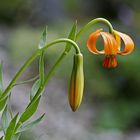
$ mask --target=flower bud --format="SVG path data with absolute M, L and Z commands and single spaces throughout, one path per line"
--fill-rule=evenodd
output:
M 72 110 L 75 112 L 76 110 L 80 105 L 82 100 L 83 94 L 84 84 L 84 80 L 83 65 L 83 55 L 80 53 L 76 54 L 75 53 L 74 58 L 73 68 L 72 72 L 70 84 L 69 95 L 69 102 Z

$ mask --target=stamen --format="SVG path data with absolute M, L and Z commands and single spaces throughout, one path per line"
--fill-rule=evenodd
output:
M 102 65 L 104 68 L 115 68 L 117 65 L 117 60 L 115 55 L 107 55 L 104 59 Z

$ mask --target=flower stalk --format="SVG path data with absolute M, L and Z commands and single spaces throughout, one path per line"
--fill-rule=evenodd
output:
M 94 19 L 89 22 L 82 28 L 80 30 L 77 34 L 76 36 L 76 40 L 79 38 L 82 33 L 83 33 L 92 26 L 96 24 L 102 23 L 106 25 L 109 29 L 109 32 L 112 34 L 114 34 L 114 30 L 111 24 L 107 19 L 103 18 L 96 18 Z

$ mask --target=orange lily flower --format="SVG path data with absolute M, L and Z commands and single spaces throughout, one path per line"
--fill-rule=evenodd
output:
M 127 35 L 125 34 L 114 30 L 114 35 L 111 34 L 107 32 L 103 32 L 102 29 L 100 29 L 96 31 L 92 33 L 91 33 L 87 41 L 87 46 L 90 52 L 97 55 L 102 54 L 106 55 L 103 61 L 103 67 L 108 68 L 115 68 L 117 66 L 117 62 L 116 55 L 118 54 L 122 55 L 126 55 L 132 52 L 134 48 L 134 43 L 132 39 Z M 100 36 L 103 38 L 104 45 L 104 49 L 100 51 L 96 48 L 96 44 L 97 40 Z M 121 51 L 121 38 L 124 43 L 124 47 L 123 51 Z

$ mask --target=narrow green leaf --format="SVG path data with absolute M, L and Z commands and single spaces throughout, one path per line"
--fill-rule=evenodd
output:
M 1 117 L 2 123 L 1 121 L 2 125 L 3 131 L 6 132 L 6 130 L 8 127 L 12 118 L 11 117 L 10 111 L 9 110 L 7 106 L 6 106 L 2 114 L 2 119 Z
M 43 48 L 46 44 L 47 40 L 47 27 L 46 27 L 43 32 L 38 46 L 39 49 Z
M 33 84 L 30 94 L 30 99 L 31 101 L 36 94 L 40 86 L 40 79 L 39 79 Z
M 68 38 L 75 41 L 77 29 L 77 22 L 75 22 L 69 34 Z M 65 51 L 68 52 L 69 52 L 72 46 L 71 44 L 67 43 L 66 46 Z
M 17 82 L 14 86 L 22 85 L 23 84 L 27 84 L 36 80 L 39 78 L 39 75 L 36 76 L 28 80 L 22 81 L 18 83 Z
M 45 70 L 45 55 L 44 51 L 43 51 L 40 56 L 39 64 L 39 68 L 40 80 L 40 82 L 41 86 L 44 81 L 45 75 L 44 68 Z
M 40 123 L 43 119 L 45 115 L 44 113 L 43 115 L 42 115 L 37 119 L 21 127 L 17 130 L 17 133 L 20 133 L 32 128 L 33 127 Z
M 4 108 L 7 102 L 8 96 L 6 97 L 1 99 L 0 102 L 0 111 Z
M 36 111 L 38 107 L 41 96 L 39 96 L 39 98 L 34 102 L 30 104 L 31 105 L 27 107 L 29 108 L 26 108 L 25 112 L 22 114 L 19 120 L 19 123 L 22 123 L 26 121 L 30 118 L 32 117 L 32 116 Z
M 12 140 L 12 138 L 14 134 L 16 123 L 18 115 L 19 114 L 15 115 L 15 116 L 11 121 L 6 131 L 5 138 L 4 140 Z
M 0 67 L 0 96 L 2 94 L 3 90 L 3 66 L 1 62 Z

